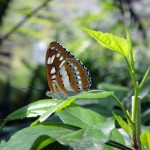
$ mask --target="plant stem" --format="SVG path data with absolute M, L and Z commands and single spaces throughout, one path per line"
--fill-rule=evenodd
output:
M 132 99 L 132 122 L 134 122 L 134 124 L 132 124 L 132 148 L 135 150 L 141 150 L 140 136 L 141 132 L 141 105 L 139 101 L 141 100 L 138 98 L 139 94 L 139 86 L 137 80 L 136 82 L 135 73 L 135 68 L 132 67 L 129 62 L 127 58 L 125 58 L 126 62 L 128 66 L 129 71 L 131 76 L 134 87 L 134 95 Z M 144 77 L 146 78 L 142 80 L 144 82 L 141 82 L 141 87 L 142 87 L 147 77 L 148 77 L 149 71 L 148 70 Z
M 137 111 L 138 109 L 137 114 L 137 118 L 136 122 L 137 122 L 136 126 L 137 130 L 137 141 L 139 149 L 141 149 L 141 143 L 140 139 L 141 131 L 141 99 L 138 95 L 138 99 L 137 104 L 138 102 L 137 107 Z
M 132 110 L 132 121 L 135 122 L 136 122 L 137 114 L 138 109 L 137 111 L 138 97 L 138 88 L 135 88 L 135 92 L 133 97 Z
M 134 71 L 133 70 L 133 75 L 131 72 L 132 81 L 133 79 L 134 89 L 134 95 L 132 101 L 132 121 L 136 124 L 133 124 L 133 129 L 132 134 L 133 142 L 132 140 L 133 144 L 132 147 L 136 150 L 141 150 L 140 136 L 141 132 L 141 108 L 140 99 L 138 98 L 139 94 L 139 89 L 138 82 L 136 82 L 135 75 Z
M 126 57 L 124 57 L 124 58 L 126 62 L 131 76 L 134 87 L 136 90 L 137 85 L 135 76 L 135 72 L 134 68 L 132 68 L 128 61 Z
M 139 139 L 137 133 L 138 128 L 136 128 L 140 126 L 137 126 L 137 119 L 140 119 L 138 118 L 137 117 L 137 111 L 138 113 L 137 108 L 137 103 L 138 105 L 136 97 L 134 95 L 132 98 L 132 121 L 136 123 L 132 126 L 132 148 L 135 150 L 139 149 L 138 148 L 137 138 L 138 139 Z
M 133 144 L 132 145 L 133 149 L 138 150 L 140 150 L 141 149 L 139 141 L 140 137 L 138 136 L 141 136 L 137 134 L 137 131 L 140 131 L 141 125 L 140 126 L 136 124 L 141 121 L 138 121 L 142 118 L 138 118 L 138 115 L 136 115 L 140 113 L 138 109 L 140 107 L 138 106 L 139 104 L 138 96 L 139 92 L 138 85 L 137 81 L 135 85 L 134 83 L 134 94 L 132 102 L 132 121 L 136 123 L 134 125 L 133 123 L 133 128 L 132 135 L 133 141 L 132 139 Z M 132 77 L 132 78 L 134 81 L 135 83 L 135 77 Z M 135 76 L 133 73 L 132 76 Z
M 134 116 L 132 116 L 132 120 L 137 119 L 135 120 L 136 124 L 134 125 L 133 126 L 133 133 L 132 131 L 133 139 L 133 143 L 132 147 L 134 147 L 136 149 L 140 150 L 141 148 L 140 136 L 141 132 L 141 102 L 140 97 L 137 97 L 137 100 L 135 104 L 135 98 L 133 95 L 132 100 L 132 112 L 133 110 L 132 114 L 133 114 L 135 113 L 134 110 L 136 104 L 136 110 L 137 110 L 136 114 L 134 115 L 136 115 L 134 119 Z
M 139 86 L 135 79 L 135 75 L 133 71 L 133 74 L 130 72 L 133 82 L 134 86 L 134 96 L 132 98 L 132 121 L 136 123 L 137 124 L 133 124 L 133 129 L 132 134 L 133 140 L 133 144 L 132 146 L 134 149 L 141 150 L 140 133 L 141 135 L 141 100 L 139 96 L 139 91 L 143 86 L 146 80 L 150 74 L 150 67 L 149 67 L 144 76 Z

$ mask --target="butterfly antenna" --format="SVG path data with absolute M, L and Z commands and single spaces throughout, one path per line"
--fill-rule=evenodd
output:
M 46 90 L 37 89 L 29 86 L 26 87 L 28 88 L 21 88 L 26 90 L 31 89 L 35 89 L 33 90 L 38 91 L 42 92 Z

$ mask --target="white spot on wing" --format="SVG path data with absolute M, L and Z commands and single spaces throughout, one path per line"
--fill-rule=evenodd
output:
M 56 79 L 56 75 L 54 75 L 53 74 L 52 79 Z
M 80 81 L 78 81 L 78 84 L 82 84 L 82 82 Z
M 61 56 L 59 60 L 59 61 L 63 60 L 63 56 Z
M 63 64 L 64 64 L 66 60 L 63 60 L 59 66 L 59 68 L 61 68 Z
M 76 75 L 79 75 L 79 71 L 78 72 L 77 70 Z
M 54 54 L 51 58 L 50 64 L 52 64 L 55 58 L 55 56 Z
M 55 50 L 55 47 L 51 47 L 50 50 Z
M 62 81 L 64 85 L 64 86 L 67 90 L 71 92 L 76 92 L 72 89 L 69 79 L 69 77 L 66 70 L 64 66 L 60 69 L 60 74 L 62 77 Z
M 78 79 L 81 79 L 81 77 L 79 76 L 75 77 Z
M 59 57 L 60 55 L 60 53 L 57 53 L 56 57 Z
M 57 73 L 56 72 L 56 70 L 54 66 L 52 67 L 54 68 L 52 68 L 50 73 L 53 74 Z
M 47 61 L 47 64 L 50 64 L 51 60 L 51 57 L 49 57 Z
M 74 70 L 77 70 L 77 68 L 78 67 L 74 66 Z

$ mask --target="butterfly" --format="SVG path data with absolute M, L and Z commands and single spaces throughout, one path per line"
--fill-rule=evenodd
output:
M 68 51 L 63 47 L 62 46 L 62 45 L 55 41 L 54 41 L 49 44 L 46 54 L 46 59 L 45 63 L 46 67 L 46 73 L 48 85 L 50 89 L 49 94 L 47 94 L 51 96 L 55 99 L 66 99 L 70 96 L 72 96 L 85 91 L 89 90 L 89 89 L 91 85 L 91 78 L 89 72 L 81 62 L 77 59 Z

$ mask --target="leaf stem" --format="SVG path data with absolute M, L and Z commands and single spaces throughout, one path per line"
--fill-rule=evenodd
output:
M 135 77 L 135 70 L 134 72 L 135 69 L 131 66 L 126 57 L 124 57 L 124 58 L 126 62 L 131 76 L 135 90 L 137 87 L 137 85 Z
M 144 76 L 139 86 L 139 90 L 142 88 L 146 80 L 150 74 L 150 67 L 149 67 Z
M 113 95 L 114 100 L 115 99 L 117 103 L 120 107 L 126 116 L 128 120 L 129 120 L 132 125 L 135 124 L 131 119 L 130 117 L 121 103 L 115 95 Z

